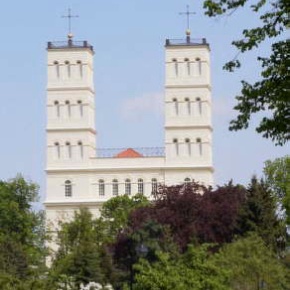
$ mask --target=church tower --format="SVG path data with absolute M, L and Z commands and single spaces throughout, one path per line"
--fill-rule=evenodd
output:
M 211 101 L 210 60 L 210 48 L 205 39 L 191 39 L 189 30 L 186 31 L 186 39 L 182 40 L 175 40 L 167 39 L 165 47 L 166 69 L 165 92 L 165 162 L 167 171 L 165 184 L 177 178 L 187 181 L 192 180 L 201 180 L 207 184 L 213 184 L 212 147 Z M 179 167 L 179 175 L 174 169 Z M 170 168 L 172 168 L 172 174 L 170 174 Z
M 47 186 L 47 201 L 54 200 L 60 201 L 72 194 L 72 189 L 74 185 L 69 176 L 74 169 L 89 168 L 90 158 L 95 156 L 96 146 L 95 115 L 94 89 L 93 78 L 93 57 L 94 53 L 93 48 L 85 41 L 79 42 L 73 41 L 71 33 L 66 42 L 49 42 L 47 47 L 48 57 L 47 108 Z M 65 196 L 58 193 L 65 189 Z

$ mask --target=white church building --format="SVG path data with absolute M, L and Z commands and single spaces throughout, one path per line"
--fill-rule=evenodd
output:
M 195 180 L 207 185 L 213 185 L 212 143 L 212 128 L 211 117 L 212 113 L 210 69 L 210 50 L 209 45 L 205 39 L 192 39 L 188 30 L 186 38 L 179 40 L 167 39 L 165 45 L 165 68 L 166 72 L 164 96 L 164 147 L 143 148 L 103 149 L 97 147 L 97 136 L 103 133 L 96 131 L 95 118 L 95 112 L 103 108 L 95 108 L 95 95 L 93 79 L 94 69 L 94 48 L 86 41 L 76 42 L 70 34 L 66 42 L 49 42 L 47 48 L 48 59 L 47 66 L 48 71 L 47 92 L 47 133 L 46 196 L 45 202 L 46 214 L 48 223 L 57 220 L 65 215 L 71 216 L 74 211 L 81 206 L 86 206 L 97 216 L 102 203 L 115 196 L 124 194 L 131 195 L 140 193 L 150 198 L 159 184 L 173 185 L 189 182 Z

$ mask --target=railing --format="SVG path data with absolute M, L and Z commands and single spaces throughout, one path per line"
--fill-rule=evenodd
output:
M 126 154 L 124 155 L 119 153 L 127 152 L 126 151 L 130 150 L 128 158 L 132 158 L 137 157 L 141 158 L 144 157 L 161 157 L 165 156 L 165 147 L 142 147 L 138 148 L 105 148 L 97 149 L 97 158 L 126 158 Z M 137 153 L 135 156 L 131 154 L 131 157 L 130 155 L 130 151 L 132 154 L 132 150 Z
M 71 48 L 88 48 L 92 50 L 93 52 L 93 46 L 91 45 L 86 41 L 74 41 L 70 39 L 68 41 L 64 41 L 50 42 L 47 43 L 47 48 L 50 49 L 54 49 Z
M 178 45 L 185 46 L 189 45 L 188 46 L 208 45 L 208 44 L 205 38 L 197 39 L 193 39 L 187 36 L 185 39 L 166 39 L 166 46 L 173 46 Z

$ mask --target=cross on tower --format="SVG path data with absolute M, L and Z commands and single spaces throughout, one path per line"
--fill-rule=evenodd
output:
M 68 15 L 65 15 L 61 17 L 64 18 L 68 18 L 68 34 L 69 36 L 72 35 L 71 30 L 71 22 L 72 18 L 77 18 L 80 16 L 76 15 L 72 15 L 71 13 L 71 9 L 69 7 L 68 11 Z
M 190 12 L 189 9 L 189 5 L 187 5 L 187 11 L 185 12 L 181 12 L 178 14 L 182 15 L 186 15 L 187 17 L 187 29 L 189 32 L 190 28 L 190 16 L 196 14 L 195 12 Z

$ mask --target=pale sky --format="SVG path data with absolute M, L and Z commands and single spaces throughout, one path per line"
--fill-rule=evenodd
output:
M 237 183 L 247 184 L 254 173 L 261 177 L 264 162 L 290 153 L 289 144 L 283 147 L 275 147 L 271 140 L 264 139 L 255 132 L 253 124 L 248 130 L 234 133 L 228 131 L 228 123 L 235 114 L 232 108 L 235 103 L 234 96 L 239 93 L 241 78 L 251 81 L 257 79 L 260 68 L 255 59 L 257 55 L 267 56 L 269 43 L 264 44 L 259 50 L 242 56 L 243 68 L 236 73 L 232 74 L 222 70 L 222 65 L 237 54 L 230 44 L 232 40 L 240 38 L 242 28 L 254 26 L 258 22 L 249 11 L 238 11 L 232 15 L 213 19 L 205 17 L 201 8 L 202 1 L 164 0 L 108 0 L 104 1 L 90 0 L 57 0 L 41 1 L 31 0 L 21 1 L 12 0 L 2 3 L 0 14 L 1 55 L 0 86 L 1 105 L 0 110 L 0 130 L 1 134 L 0 153 L 0 179 L 7 179 L 15 177 L 19 173 L 39 184 L 41 195 L 45 193 L 45 169 L 46 73 L 46 42 L 66 40 L 67 22 L 61 16 L 67 13 L 68 6 L 72 8 L 73 14 L 78 14 L 79 18 L 73 20 L 73 32 L 76 40 L 88 40 L 95 48 L 96 125 L 98 136 L 97 144 L 100 148 L 163 146 L 163 120 L 162 99 L 164 95 L 164 46 L 166 38 L 183 38 L 187 20 L 178 14 L 189 4 L 196 13 L 191 19 L 192 38 L 205 37 L 210 44 L 211 50 L 213 117 L 213 150 L 215 173 L 215 183 L 221 185 L 232 179 Z

